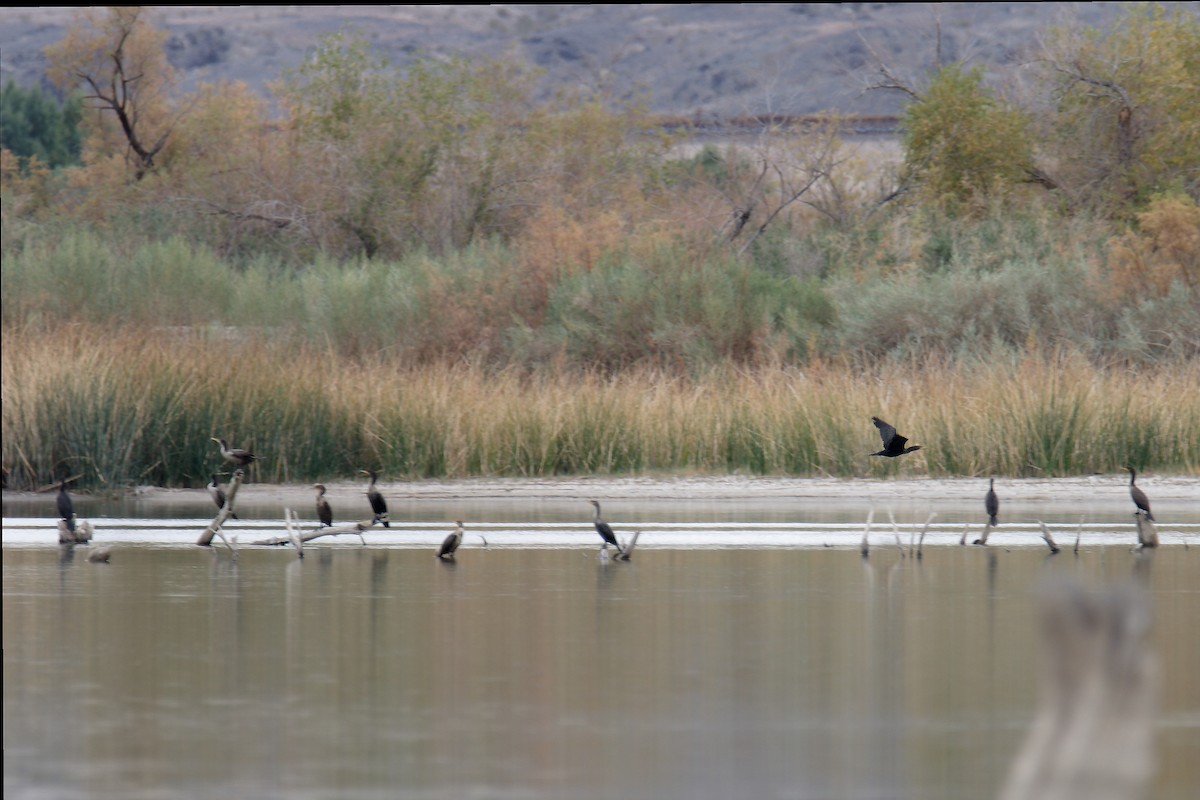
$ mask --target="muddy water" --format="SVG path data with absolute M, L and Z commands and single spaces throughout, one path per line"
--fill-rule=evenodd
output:
M 253 485 L 239 496 L 238 553 L 193 545 L 213 511 L 205 493 L 158 491 L 110 499 L 79 495 L 75 508 L 98 528 L 95 543 L 66 553 L 55 546 L 53 496 L 5 495 L 3 539 L 5 798 L 976 798 L 996 795 L 1037 704 L 1037 590 L 1048 578 L 1070 576 L 1095 587 L 1133 581 L 1145 587 L 1155 615 L 1150 642 L 1162 664 L 1153 798 L 1194 798 L 1200 788 L 1200 497 L 1194 479 L 1148 481 L 1164 547 L 1135 555 L 1128 492 L 1118 476 L 1064 482 L 1006 484 L 999 528 L 987 548 L 958 546 L 964 526 L 977 533 L 982 509 L 979 482 L 708 481 L 421 484 L 391 491 L 393 527 L 308 544 L 302 560 L 291 549 L 253 547 L 251 541 L 279 534 L 285 507 L 311 517 L 311 491 Z M 632 563 L 600 560 L 587 497 L 600 497 L 621 539 L 643 531 Z M 468 519 L 468 536 L 456 564 L 441 564 L 431 554 L 456 518 Z M 365 516 L 361 484 L 343 484 L 330 491 L 337 521 Z M 1050 557 L 1037 522 L 1050 524 L 1065 551 Z M 874 514 L 869 558 L 858 554 L 866 515 Z M 932 515 L 920 560 L 905 552 Z M 89 563 L 88 551 L 111 547 L 111 564 Z
M 427 546 L 348 542 L 310 547 L 302 561 L 287 549 L 242 548 L 234 561 L 226 550 L 157 541 L 120 543 L 108 565 L 88 563 L 86 546 L 65 557 L 56 547 L 11 541 L 6 520 L 3 571 L 5 797 L 10 798 L 776 798 L 971 798 L 995 796 L 1036 705 L 1036 591 L 1047 575 L 1070 575 L 1096 585 L 1136 579 L 1148 588 L 1155 615 L 1152 643 L 1163 663 L 1154 798 L 1194 798 L 1200 788 L 1200 542 L 1169 546 L 1143 556 L 1097 538 L 1051 558 L 1043 547 L 929 545 L 920 560 L 901 556 L 889 533 L 864 561 L 855 545 L 640 547 L 631 563 L 601 562 L 590 539 L 531 547 L 466 542 L 456 565 L 438 563 Z M 432 527 L 398 535 L 441 537 Z

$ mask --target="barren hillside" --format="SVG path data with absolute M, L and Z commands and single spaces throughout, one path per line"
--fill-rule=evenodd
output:
M 900 99 L 885 92 L 863 92 L 878 58 L 901 74 L 917 79 L 935 62 L 940 29 L 942 58 L 985 63 L 997 78 L 1020 65 L 1034 49 L 1039 31 L 1052 24 L 1107 25 L 1122 12 L 1119 4 L 1046 2 L 911 4 L 875 3 L 811 4 L 300 6 L 164 7 L 154 10 L 156 24 L 170 31 L 169 54 L 188 88 L 201 81 L 240 80 L 266 93 L 268 82 L 299 63 L 320 35 L 345 27 L 361 32 L 394 63 L 402 64 L 420 54 L 508 55 L 544 70 L 543 92 L 577 84 L 606 90 L 613 97 L 645 96 L 653 111 L 682 114 L 807 113 L 829 110 L 864 113 L 894 113 Z M 40 81 L 44 68 L 42 49 L 62 36 L 72 11 L 63 8 L 15 7 L 0 9 L 0 78 L 28 85 Z M 1200 3 L 1184 3 L 1188 7 L 1200 13 Z

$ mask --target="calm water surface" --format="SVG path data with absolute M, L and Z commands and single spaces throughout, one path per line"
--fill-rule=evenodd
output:
M 995 796 L 1032 718 L 1037 697 L 1037 587 L 1047 575 L 1071 575 L 1093 585 L 1138 580 L 1148 588 L 1155 616 L 1152 640 L 1163 665 L 1154 798 L 1192 800 L 1200 789 L 1200 546 L 1174 544 L 1137 556 L 1125 545 L 1095 544 L 1048 559 L 1045 547 L 926 547 L 923 559 L 903 558 L 885 536 L 865 561 L 855 547 L 650 547 L 640 548 L 632 563 L 601 563 L 592 542 L 526 548 L 467 541 L 456 564 L 439 564 L 428 547 L 340 542 L 309 546 L 302 561 L 291 550 L 243 548 L 235 561 L 225 549 L 159 542 L 122 544 L 108 565 L 88 563 L 86 546 L 66 557 L 55 547 L 10 543 L 7 520 L 3 572 L 5 798 L 978 798 Z

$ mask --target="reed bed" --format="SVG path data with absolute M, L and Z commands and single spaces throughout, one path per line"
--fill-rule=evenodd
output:
M 743 474 L 861 476 L 971 475 L 1056 476 L 1115 471 L 1127 463 L 1148 470 L 1190 474 L 1200 472 L 1200 362 L 1193 360 L 1141 371 L 1101 367 L 1071 354 L 1000 359 L 988 364 L 917 364 L 866 369 L 817 363 L 807 368 L 719 368 L 690 378 L 648 369 L 617 373 L 493 371 L 467 365 L 408 366 L 382 357 L 352 360 L 332 351 L 175 329 L 116 332 L 80 323 L 45 334 L 9 327 L 3 332 L 3 458 L 12 486 L 40 486 L 64 473 L 84 473 L 83 485 L 117 487 L 138 484 L 199 487 L 220 463 L 212 435 L 262 454 L 256 480 L 286 482 L 351 478 L 359 468 L 372 467 L 395 479 L 604 474 Z M 869 458 L 879 443 L 870 416 L 886 418 L 925 449 L 899 460 Z

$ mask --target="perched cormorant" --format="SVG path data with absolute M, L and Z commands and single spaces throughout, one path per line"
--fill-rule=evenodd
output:
M 617 549 L 618 553 L 622 552 L 622 548 L 609 524 L 601 519 L 600 513 L 600 503 L 596 500 L 588 500 L 595 507 L 594 520 L 594 524 L 597 531 L 605 543 L 613 545 Z
M 212 473 L 210 483 L 206 486 L 215 504 L 219 510 L 224 508 L 226 500 L 226 496 L 218 481 L 218 477 L 216 473 Z M 235 513 L 231 513 L 230 518 L 235 519 L 239 519 Z
M 994 490 L 994 479 L 989 479 L 989 489 L 985 498 L 985 508 L 989 518 L 988 524 L 994 528 L 997 524 L 997 518 L 999 506 L 998 496 Z
M 464 534 L 462 521 L 455 521 L 456 529 L 448 535 L 443 542 L 437 554 L 438 558 L 443 560 L 455 558 L 455 552 L 461 544 Z
M 1123 468 L 1130 472 L 1131 476 L 1130 483 L 1130 493 L 1134 503 L 1140 511 L 1145 513 L 1147 520 L 1154 521 L 1150 508 L 1149 500 L 1147 496 L 1140 488 L 1135 485 L 1136 471 L 1133 467 L 1128 466 Z
M 322 484 L 315 484 L 311 487 L 317 491 L 316 498 L 316 506 L 317 514 L 322 526 L 332 527 L 332 512 L 329 502 L 325 499 L 326 487 Z
M 884 449 L 871 454 L 872 456 L 895 457 L 921 449 L 921 446 L 913 446 L 905 447 L 908 438 L 899 435 L 894 427 L 877 417 L 872 417 L 872 421 L 879 431 Z
M 222 455 L 226 461 L 237 464 L 242 467 L 248 466 L 252 462 L 258 459 L 257 456 L 243 449 L 237 448 L 231 448 L 227 445 L 226 440 L 212 437 L 212 441 L 216 442 L 219 444 Z
M 56 501 L 58 513 L 63 520 L 65 520 L 68 530 L 73 533 L 76 528 L 76 523 L 72 500 L 66 491 L 65 487 L 68 481 L 64 480 L 59 482 L 59 489 Z
M 373 523 L 382 521 L 385 528 L 390 527 L 388 516 L 388 510 L 386 502 L 382 495 L 376 487 L 377 473 L 375 470 L 360 470 L 361 473 L 369 476 L 371 480 L 367 492 L 367 496 L 374 514 Z

